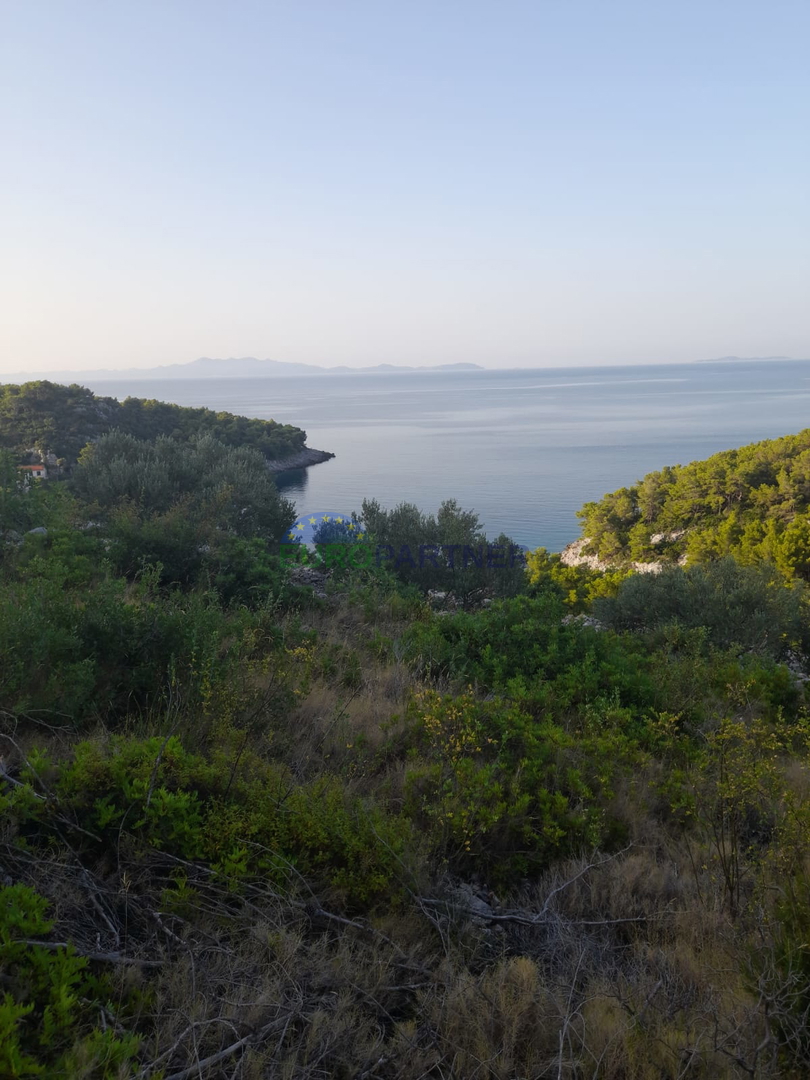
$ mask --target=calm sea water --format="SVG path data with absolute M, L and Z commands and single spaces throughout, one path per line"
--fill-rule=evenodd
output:
M 575 512 L 583 504 L 668 464 L 684 463 L 757 440 L 792 433 L 810 425 L 810 361 L 762 362 L 436 373 L 385 374 L 249 379 L 162 380 L 89 383 L 96 392 L 122 398 L 130 394 L 295 424 L 306 429 L 308 445 L 336 453 L 335 460 L 280 477 L 280 484 L 302 514 L 324 509 L 359 510 L 363 497 L 375 497 L 386 507 L 408 500 L 431 512 L 450 496 L 479 514 L 490 536 L 503 531 L 520 543 L 558 550 L 580 534 Z

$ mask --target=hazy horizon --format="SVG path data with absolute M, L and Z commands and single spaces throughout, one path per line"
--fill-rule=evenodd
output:
M 651 367 L 735 361 L 742 363 L 761 361 L 780 361 L 810 362 L 810 357 L 794 357 L 773 355 L 762 357 L 740 357 L 736 356 L 708 357 L 678 361 L 641 361 L 624 363 L 558 364 L 551 362 L 545 364 L 504 366 L 492 365 L 478 365 L 478 370 L 499 372 L 518 371 L 590 370 L 594 368 Z M 187 366 L 195 361 L 182 361 L 158 365 L 140 367 L 136 365 L 116 368 L 109 366 L 82 369 L 72 368 L 33 369 L 28 373 L 22 371 L 5 373 L 0 369 L 0 384 L 7 380 L 10 375 L 31 376 L 69 374 L 76 373 L 89 376 L 96 374 L 120 374 L 132 379 L 134 372 L 153 373 L 162 369 Z M 196 360 L 208 359 L 223 363 L 257 359 L 262 362 L 273 358 L 238 357 L 225 357 L 221 358 L 203 357 Z M 309 365 L 323 374 L 340 374 L 340 365 Z M 361 374 L 365 371 L 371 371 L 376 365 L 370 364 L 363 366 L 346 365 L 353 372 Z M 436 370 L 438 365 L 412 365 L 413 372 Z M 227 376 L 214 376 L 198 375 L 198 379 Z M 254 375 L 237 376 L 237 378 L 256 378 Z M 395 366 L 407 369 L 410 365 L 404 364 Z M 277 375 L 270 378 L 282 378 L 286 375 Z M 288 377 L 295 377 L 295 372 L 290 372 Z
M 531 2 L 380 5 L 367 0 L 306 4 L 147 0 L 136 6 L 42 0 L 34 5 L 8 5 L 2 18 L 0 124 L 7 161 L 0 184 L 4 213 L 0 228 L 0 374 L 158 367 L 204 357 L 256 357 L 325 366 L 479 364 L 487 368 L 608 366 L 687 362 L 724 355 L 810 357 L 806 283 L 810 274 L 810 78 L 804 54 L 810 23 L 806 2 L 687 2 L 678 6 L 589 0 L 567 5 Z

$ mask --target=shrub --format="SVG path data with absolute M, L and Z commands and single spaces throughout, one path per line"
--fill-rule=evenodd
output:
M 112 1027 L 102 1031 L 96 1026 L 99 1013 L 106 1005 L 104 980 L 92 975 L 89 962 L 66 947 L 50 948 L 30 943 L 31 939 L 47 938 L 54 924 L 46 917 L 47 901 L 26 885 L 0 886 L 0 939 L 4 992 L 0 1004 L 0 1075 L 7 1078 L 81 1076 L 89 1080 L 117 1080 L 136 1055 L 140 1039 L 131 1034 L 117 1035 Z
M 413 738 L 420 760 L 408 766 L 406 777 L 406 810 L 427 829 L 435 845 L 457 871 L 481 873 L 500 883 L 542 870 L 552 859 L 607 840 L 605 811 L 614 779 L 633 755 L 632 744 L 603 731 L 573 737 L 554 723 L 539 724 L 516 705 L 498 698 L 479 702 L 470 690 L 456 697 L 425 690 L 414 695 L 409 707 Z
M 210 756 L 188 751 L 177 736 L 168 738 L 116 739 L 104 750 L 91 741 L 77 744 L 72 760 L 57 768 L 53 786 L 63 810 L 71 810 L 105 841 L 116 842 L 122 829 L 146 845 L 185 859 L 206 862 L 237 881 L 248 876 L 270 879 L 297 891 L 301 874 L 341 897 L 350 907 L 371 902 L 381 897 L 395 898 L 399 888 L 400 860 L 411 835 L 407 821 L 352 796 L 337 778 L 325 777 L 301 784 L 282 764 L 265 762 L 246 750 L 236 762 L 229 751 L 214 751 Z
M 771 567 L 742 567 L 729 558 L 715 563 L 679 568 L 668 568 L 657 574 L 634 574 L 622 583 L 615 598 L 597 598 L 592 609 L 599 620 L 615 629 L 643 631 L 675 624 L 685 628 L 705 627 L 708 642 L 721 648 L 738 648 L 778 658 L 804 639 L 804 591 L 801 585 L 788 586 Z
M 278 540 L 295 520 L 294 505 L 279 495 L 262 454 L 256 450 L 226 447 L 212 435 L 200 435 L 183 444 L 162 435 L 152 443 L 142 442 L 129 435 L 116 432 L 105 435 L 83 450 L 72 482 L 76 491 L 85 502 L 96 505 L 106 514 L 123 505 L 135 507 L 138 521 L 167 513 L 180 504 L 184 520 L 197 528 L 197 546 L 205 545 L 216 530 L 244 537 L 258 536 L 268 540 Z
M 364 527 L 376 545 L 384 564 L 405 584 L 417 585 L 422 591 L 435 590 L 452 592 L 459 601 L 466 603 L 485 593 L 501 596 L 511 596 L 523 590 L 525 582 L 522 551 L 504 534 L 489 543 L 476 513 L 464 510 L 453 500 L 444 501 L 435 516 L 426 514 L 411 504 L 403 503 L 391 510 L 384 510 L 376 500 L 364 500 L 361 517 Z
M 526 555 L 527 582 L 538 591 L 551 590 L 557 593 L 568 607 L 575 612 L 583 612 L 589 610 L 593 601 L 598 597 L 615 596 L 622 582 L 629 576 L 629 571 L 620 569 L 604 571 L 594 570 L 586 566 L 567 566 L 562 563 L 559 554 L 552 554 L 542 547 Z

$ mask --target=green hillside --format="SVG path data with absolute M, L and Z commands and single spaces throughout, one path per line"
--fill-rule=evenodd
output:
M 153 440 L 160 436 L 185 441 L 196 435 L 211 434 L 227 446 L 256 449 L 269 459 L 278 459 L 302 449 L 307 434 L 299 428 L 270 421 L 248 418 L 202 408 L 189 408 L 163 402 L 129 397 L 121 403 L 114 398 L 97 396 L 88 389 L 77 385 L 65 386 L 47 381 L 35 381 L 19 385 L 0 385 L 0 447 L 23 457 L 32 448 L 41 455 L 51 452 L 72 468 L 85 444 L 114 429 L 142 440 Z
M 650 473 L 635 485 L 618 490 L 584 506 L 580 513 L 583 535 L 591 541 L 585 550 L 612 562 L 661 560 L 675 563 L 685 554 L 689 561 L 703 561 L 731 555 L 745 564 L 771 560 L 786 576 L 810 577 L 810 428 L 797 434 L 718 453 L 707 459 Z

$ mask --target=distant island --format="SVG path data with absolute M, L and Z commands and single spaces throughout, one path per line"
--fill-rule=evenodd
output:
M 782 361 L 805 362 L 808 361 L 786 356 L 743 357 L 732 355 L 720 357 L 698 360 L 697 363 L 746 363 L 774 361 Z
M 329 374 L 347 374 L 485 370 L 475 363 L 459 363 L 424 366 L 381 364 L 366 368 L 356 368 L 343 365 L 331 367 L 248 357 L 221 359 L 204 357 L 188 363 L 164 365 L 152 368 L 106 369 L 17 374 L 0 377 L 0 382 L 28 381 L 33 378 L 54 380 L 62 383 L 81 382 L 89 379 L 110 381 L 127 380 L 226 378 L 310 376 Z

